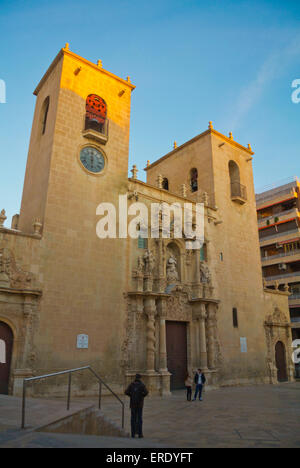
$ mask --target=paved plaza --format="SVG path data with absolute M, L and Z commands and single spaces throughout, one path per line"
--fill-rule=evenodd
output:
M 10 408 L 11 415 L 10 419 L 7 410 L 3 418 L 3 401 L 0 397 L 0 447 L 136 447 L 198 448 L 229 447 L 254 448 L 264 447 L 275 448 L 300 447 L 300 382 L 273 386 L 233 387 L 214 390 L 204 393 L 204 402 L 186 402 L 184 391 L 177 391 L 169 398 L 152 397 L 145 400 L 144 419 L 144 430 L 145 440 L 133 439 L 74 435 L 20 432 L 16 424 L 20 414 L 18 406 L 17 412 Z M 40 400 L 31 411 L 31 423 L 38 419 L 38 413 L 43 420 L 47 417 L 40 413 L 48 411 L 48 418 L 65 413 L 64 402 L 52 400 L 49 411 Z M 108 397 L 103 399 L 103 413 L 114 421 L 120 423 L 120 407 L 117 402 Z M 91 400 L 77 399 L 73 402 L 72 411 L 96 403 Z M 126 403 L 126 425 L 125 429 L 129 431 L 130 412 L 124 396 Z M 8 402 L 10 397 L 4 397 Z

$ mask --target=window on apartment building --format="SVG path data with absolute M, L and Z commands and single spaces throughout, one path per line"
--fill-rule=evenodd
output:
M 234 328 L 238 328 L 238 313 L 237 308 L 233 308 L 232 310 L 233 320 L 233 326 Z
M 48 112 L 49 111 L 50 97 L 48 96 L 44 101 L 42 107 L 42 113 L 41 123 L 42 127 L 41 130 L 42 135 L 45 134 L 47 122 Z
M 198 191 L 198 170 L 196 168 L 192 168 L 190 172 L 190 183 L 191 191 L 194 192 Z

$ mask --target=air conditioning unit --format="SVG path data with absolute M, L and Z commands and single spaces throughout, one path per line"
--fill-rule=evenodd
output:
M 282 263 L 278 265 L 279 270 L 286 270 L 287 269 L 287 265 L 284 263 Z

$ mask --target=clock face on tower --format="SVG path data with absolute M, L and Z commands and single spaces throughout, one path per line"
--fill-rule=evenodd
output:
M 93 147 L 85 147 L 81 150 L 80 155 L 80 160 L 85 169 L 92 173 L 97 174 L 103 171 L 105 164 L 105 160 L 103 154 L 97 149 Z

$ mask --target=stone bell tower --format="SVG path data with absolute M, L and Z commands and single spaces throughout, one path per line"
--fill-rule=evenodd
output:
M 135 88 L 130 82 L 129 77 L 124 80 L 103 69 L 101 60 L 95 64 L 71 52 L 67 43 L 53 61 L 34 92 L 37 98 L 32 129 L 19 223 L 19 229 L 28 233 L 32 232 L 34 220 L 39 219 L 44 225 L 47 215 L 51 216 L 51 206 L 63 207 L 66 200 L 76 199 L 77 194 L 82 202 L 84 184 L 92 197 L 96 197 L 109 179 L 109 187 L 127 181 L 131 90 Z M 93 159 L 100 161 L 101 169 L 90 165 Z M 85 155 L 81 151 L 84 147 L 93 148 L 101 153 L 85 151 Z M 73 193 L 71 198 L 69 189 Z
M 34 220 L 38 218 L 43 226 L 41 231 L 42 261 L 39 267 L 39 273 L 45 287 L 42 300 L 40 330 L 36 339 L 39 352 L 37 366 L 42 371 L 60 368 L 69 368 L 87 362 L 107 376 L 111 373 L 116 381 L 120 369 L 123 322 L 122 312 L 124 305 L 123 293 L 126 289 L 127 273 L 126 239 L 98 239 L 96 232 L 98 218 L 96 214 L 97 205 L 106 201 L 118 207 L 119 195 L 128 192 L 128 158 L 131 93 L 134 88 L 129 79 L 125 80 L 105 70 L 100 60 L 95 64 L 71 52 L 67 44 L 59 53 L 45 74 L 34 93 L 37 97 L 27 165 L 19 225 L 19 229 L 26 233 L 32 233 Z M 82 334 L 88 335 L 89 348 L 84 350 L 76 348 L 76 337 Z M 114 261 L 117 267 L 113 268 Z

